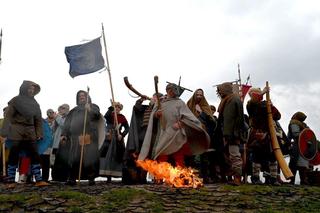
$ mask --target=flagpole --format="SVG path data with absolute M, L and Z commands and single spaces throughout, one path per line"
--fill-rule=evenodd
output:
M 107 48 L 105 37 L 103 22 L 102 25 L 102 32 L 104 44 L 105 50 L 106 59 L 107 63 L 107 68 L 109 79 L 110 86 L 112 98 L 112 103 L 114 110 L 114 118 L 115 126 L 117 133 L 118 137 L 120 135 L 118 127 L 118 123 L 117 114 L 115 107 L 115 102 L 113 90 L 111 75 L 111 71 L 110 70 L 108 57 Z
M 0 38 L 0 64 L 2 60 L 1 56 L 2 44 L 2 29 L 1 27 Z

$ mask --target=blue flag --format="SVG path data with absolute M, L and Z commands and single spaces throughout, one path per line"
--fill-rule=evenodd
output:
M 103 60 L 102 53 L 102 48 L 100 42 L 100 37 L 97 38 L 87 43 L 66 47 L 65 48 L 65 52 L 67 59 L 67 60 L 70 65 L 69 73 L 71 77 L 75 77 L 79 75 L 82 75 L 92 73 L 97 71 L 105 67 L 104 58 Z

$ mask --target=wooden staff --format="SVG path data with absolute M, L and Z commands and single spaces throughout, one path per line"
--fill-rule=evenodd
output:
M 268 118 L 269 131 L 270 133 L 272 143 L 272 147 L 274 154 L 283 173 L 286 179 L 293 177 L 293 175 L 284 158 L 282 153 L 277 139 L 276 132 L 274 124 L 274 121 L 272 116 L 271 103 L 269 89 L 268 89 L 266 93 L 267 108 Z M 266 87 L 269 88 L 269 85 L 267 80 L 266 85 Z
M 158 110 L 161 110 L 161 103 L 159 94 L 158 89 L 158 76 L 154 76 L 155 91 L 156 93 L 157 102 Z M 164 128 L 165 130 L 166 124 L 165 120 L 163 116 L 163 114 L 160 118 L 160 124 L 163 130 Z
M 88 110 L 86 106 L 88 104 L 89 100 L 89 87 L 87 87 L 87 94 L 85 108 L 84 123 L 83 127 L 83 131 L 82 138 L 80 135 L 80 141 L 79 141 L 81 145 L 81 152 L 80 159 L 79 170 L 78 183 L 80 183 L 81 177 L 82 167 L 83 157 L 85 141 L 86 132 L 86 128 L 87 118 Z
M 2 166 L 3 174 L 1 175 L 6 176 L 6 167 L 5 152 L 5 141 L 1 136 L 0 139 L 2 141 L 0 141 L 2 144 L 2 158 L 3 168 Z

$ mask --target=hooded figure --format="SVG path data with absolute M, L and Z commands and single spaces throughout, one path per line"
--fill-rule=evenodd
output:
M 76 100 L 77 106 L 72 109 L 68 114 L 65 120 L 62 132 L 61 133 L 61 141 L 56 155 L 56 159 L 53 171 L 53 180 L 64 181 L 68 178 L 68 184 L 73 185 L 75 184 L 75 180 L 78 178 L 79 172 L 81 149 L 82 148 L 81 141 L 84 141 L 84 145 L 81 179 L 89 179 L 89 185 L 94 185 L 94 179 L 98 176 L 99 168 L 99 154 L 98 150 L 99 146 L 99 124 L 102 118 L 99 107 L 96 105 L 91 103 L 91 99 L 85 91 L 81 90 L 77 92 Z M 83 138 L 84 122 L 86 119 L 84 140 L 80 140 Z M 87 109 L 87 116 L 85 120 L 85 112 Z
M 305 122 L 305 119 L 308 117 L 302 112 L 296 112 L 292 117 L 289 124 L 288 129 L 288 136 L 290 140 L 293 140 L 292 146 L 290 152 L 290 158 L 289 167 L 292 172 L 294 176 L 292 177 L 290 182 L 291 184 L 295 184 L 295 177 L 298 170 L 299 172 L 300 180 L 300 184 L 303 185 L 308 185 L 309 183 L 307 175 L 307 173 L 309 169 L 309 161 L 303 158 L 300 153 L 299 151 L 298 144 L 300 134 L 305 128 L 309 128 Z
M 37 145 L 37 141 L 43 138 L 42 121 L 40 106 L 34 98 L 34 96 L 40 92 L 40 86 L 32 81 L 23 81 L 19 91 L 19 95 L 13 98 L 9 101 L 4 122 L 4 127 L 0 135 L 12 141 L 12 145 L 9 156 L 8 169 L 8 176 L 7 181 L 13 183 L 15 179 L 16 170 L 18 165 L 20 151 L 23 150 L 27 152 L 31 159 L 31 171 L 35 178 L 37 187 L 38 186 L 48 185 L 42 181 L 40 162 Z
M 241 136 L 243 131 L 245 131 L 245 123 L 244 119 L 243 106 L 241 101 L 239 95 L 233 93 L 232 83 L 227 82 L 217 86 L 217 90 L 218 96 L 222 97 L 218 109 L 219 115 L 218 120 L 222 133 L 225 146 L 225 153 L 227 160 L 231 165 L 231 171 L 233 175 L 233 185 L 241 185 L 242 165 L 242 161 L 240 152 Z
M 167 94 L 167 98 L 161 102 L 161 108 L 159 111 L 158 107 L 154 107 L 152 112 L 150 118 L 147 130 L 138 160 L 145 160 L 149 155 L 153 143 L 154 145 L 151 158 L 161 161 L 167 161 L 170 154 L 174 158 L 176 166 L 184 166 L 184 157 L 204 153 L 209 148 L 210 142 L 209 136 L 203 128 L 200 121 L 196 118 L 185 103 L 178 97 L 179 95 L 177 88 L 175 84 L 168 84 L 166 88 Z M 154 117 L 163 118 L 164 121 L 161 126 L 159 133 L 155 138 L 152 134 L 156 131 L 153 124 L 154 120 L 150 119 Z
M 210 136 L 210 148 L 211 148 L 209 152 L 206 152 L 200 155 L 200 174 L 204 181 L 204 183 L 208 183 L 209 181 L 209 176 L 210 174 L 213 179 L 214 174 L 213 161 L 212 157 L 213 155 L 213 142 L 214 144 L 213 137 L 216 126 L 216 121 L 213 116 L 213 111 L 212 113 L 211 108 L 206 99 L 204 95 L 204 91 L 201 89 L 197 89 L 194 93 L 192 97 L 188 100 L 187 105 L 194 115 L 201 121 L 202 125 Z M 191 159 L 192 162 L 195 159 Z

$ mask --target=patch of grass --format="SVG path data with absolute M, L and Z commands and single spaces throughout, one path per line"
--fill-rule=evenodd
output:
M 303 197 L 298 201 L 294 202 L 290 208 L 299 209 L 300 212 L 319 212 L 320 210 L 320 203 L 318 197 L 311 198 L 309 197 Z
M 279 187 L 275 187 L 273 188 L 275 192 L 280 193 L 288 193 L 292 192 L 292 186 L 283 186 Z
M 111 212 L 119 209 L 120 208 L 122 209 L 127 208 L 131 201 L 137 200 L 141 200 L 146 206 L 146 209 L 150 209 L 152 213 L 153 212 L 161 212 L 163 211 L 161 198 L 157 195 L 143 190 L 131 188 L 121 188 L 117 189 L 114 189 L 108 192 L 103 194 L 103 198 L 107 203 L 107 204 L 103 206 L 103 210 L 107 212 Z
M 65 199 L 72 199 L 82 201 L 88 201 L 90 202 L 92 198 L 88 195 L 80 192 L 72 191 L 59 191 L 54 193 L 54 195 L 57 197 Z
M 85 212 L 79 207 L 74 207 L 74 206 L 70 208 L 70 211 L 73 213 L 78 213 Z
M 4 195 L 0 195 L 0 203 L 13 202 L 23 202 L 27 199 L 26 198 L 24 195 L 20 194 L 2 194 Z
M 234 186 L 230 185 L 226 185 L 222 186 L 224 190 L 231 191 L 239 191 L 241 193 L 269 193 L 275 190 L 273 189 L 275 188 L 265 185 L 261 185 L 245 184 L 246 185 Z
M 286 213 L 283 211 L 273 210 L 272 208 L 269 208 L 265 209 L 258 211 L 260 213 Z
M 302 187 L 301 189 L 308 192 L 309 193 L 310 192 L 314 194 L 320 194 L 320 187 L 318 186 L 319 187 L 315 186 L 311 186 L 313 187 Z
M 183 209 L 177 209 L 173 210 L 173 213 L 185 213 L 185 210 Z

